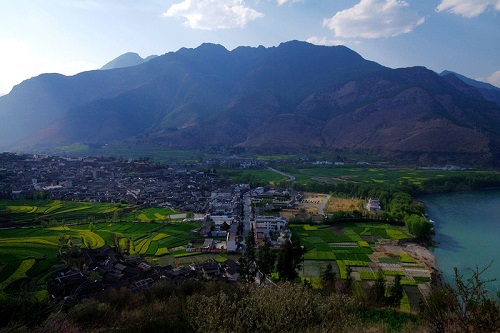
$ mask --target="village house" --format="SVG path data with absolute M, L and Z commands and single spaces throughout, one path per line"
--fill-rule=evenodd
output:
M 368 201 L 365 206 L 368 211 L 378 212 L 381 210 L 381 206 L 380 202 L 378 198 L 369 198 Z

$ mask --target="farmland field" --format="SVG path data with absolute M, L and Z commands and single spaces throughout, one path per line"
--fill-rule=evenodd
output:
M 396 184 L 407 183 L 419 186 L 423 180 L 448 176 L 452 174 L 462 174 L 465 172 L 437 170 L 423 170 L 411 169 L 391 168 L 369 167 L 321 167 L 301 168 L 293 167 L 290 173 L 297 177 L 297 181 L 301 183 L 311 182 L 311 180 L 325 182 L 351 182 Z
M 245 182 L 256 182 L 268 184 L 274 184 L 278 182 L 283 181 L 289 178 L 273 171 L 268 169 L 258 169 L 240 170 L 226 169 L 222 169 L 217 171 L 218 173 L 226 176 L 236 183 Z
M 31 291 L 40 291 L 46 289 L 46 284 L 51 275 L 57 269 L 53 266 L 58 263 L 58 252 L 60 241 L 63 237 L 80 240 L 83 247 L 96 248 L 106 245 L 115 246 L 115 239 L 123 251 L 127 251 L 132 254 L 138 253 L 146 257 L 154 258 L 160 256 L 176 256 L 170 253 L 169 249 L 185 246 L 195 235 L 191 232 L 200 227 L 201 223 L 195 222 L 168 224 L 129 222 L 106 222 L 104 223 L 91 223 L 43 228 L 39 227 L 16 229 L 3 229 L 0 234 L 0 298 L 2 292 L 21 287 L 26 281 L 31 280 Z M 179 256 L 186 251 L 179 251 Z M 128 250 L 124 247 L 128 245 Z
M 347 223 L 349 224 L 327 225 L 319 224 L 315 225 L 303 224 L 294 224 L 290 226 L 292 233 L 300 238 L 301 244 L 305 246 L 306 250 L 301 274 L 302 278 L 319 278 L 324 271 L 327 264 L 331 263 L 340 278 L 346 279 L 348 266 L 352 269 L 352 276 L 358 281 L 366 281 L 371 284 L 376 278 L 376 274 L 380 268 L 386 280 L 392 281 L 395 275 L 401 275 L 405 285 L 417 286 L 429 282 L 430 271 L 426 269 L 424 264 L 413 258 L 400 247 L 395 245 L 401 239 L 413 238 L 404 227 L 391 225 L 384 223 Z M 409 297 L 421 297 L 417 294 Z
M 67 223 L 78 223 L 104 219 L 109 220 L 152 222 L 152 220 L 159 221 L 167 221 L 171 222 L 170 216 L 179 212 L 171 208 L 141 208 L 126 204 L 97 203 L 64 201 L 54 200 L 0 200 L 0 221 L 28 224 L 35 224 L 43 222 L 52 224 Z

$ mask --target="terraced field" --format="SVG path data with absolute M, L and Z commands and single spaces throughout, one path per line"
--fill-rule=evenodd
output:
M 79 222 L 92 218 L 109 218 L 113 217 L 114 213 L 132 207 L 127 205 L 100 203 L 78 202 L 51 200 L 0 200 L 0 216 L 3 220 L 16 223 L 34 223 L 44 221 L 52 221 Z
M 118 243 L 122 250 L 132 254 L 137 253 L 147 257 L 156 258 L 162 256 L 183 256 L 186 252 L 182 250 L 195 235 L 191 232 L 201 226 L 199 222 L 167 224 L 132 222 L 109 222 L 104 223 L 89 223 L 77 225 L 43 228 L 3 229 L 0 234 L 0 295 L 11 290 L 17 290 L 29 281 L 30 285 L 29 290 L 35 292 L 43 292 L 50 277 L 57 269 L 59 244 L 62 238 L 80 240 L 83 247 L 96 248 L 106 244 L 112 246 Z
M 26 224 L 47 223 L 52 225 L 56 224 L 79 223 L 84 222 L 105 220 L 114 221 L 145 222 L 160 221 L 175 222 L 183 219 L 171 219 L 172 214 L 178 216 L 180 212 L 170 208 L 142 208 L 131 205 L 123 204 L 99 203 L 80 202 L 49 200 L 0 200 L 0 222 L 5 222 L 21 224 Z

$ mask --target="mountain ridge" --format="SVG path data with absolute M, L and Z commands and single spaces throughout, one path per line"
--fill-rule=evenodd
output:
M 228 146 L 259 150 L 316 148 L 333 151 L 340 149 L 371 152 L 389 157 L 399 157 L 420 163 L 465 161 L 473 164 L 496 165 L 500 159 L 500 106 L 485 98 L 483 92 L 453 75 L 441 76 L 421 66 L 392 69 L 368 60 L 345 46 L 320 46 L 298 41 L 289 41 L 274 47 L 239 47 L 230 51 L 219 45 L 206 43 L 191 49 L 183 48 L 176 52 L 170 52 L 138 65 L 110 70 L 85 72 L 71 77 L 59 75 L 43 75 L 24 82 L 6 96 L 0 97 L 0 121 L 6 129 L 0 132 L 0 140 L 5 146 L 17 149 L 55 146 L 86 142 L 128 142 L 186 149 Z

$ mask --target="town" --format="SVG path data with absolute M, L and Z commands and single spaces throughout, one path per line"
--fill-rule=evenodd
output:
M 244 240 L 252 231 L 257 245 L 270 244 L 276 251 L 291 236 L 287 220 L 279 216 L 265 214 L 279 206 L 291 208 L 301 201 L 303 194 L 289 189 L 281 190 L 270 186 L 251 189 L 248 184 L 233 184 L 213 170 L 201 171 L 177 165 L 169 166 L 143 161 L 119 161 L 109 158 L 72 158 L 41 155 L 28 156 L 4 153 L 0 155 L 0 192 L 3 198 L 16 199 L 42 199 L 133 204 L 142 207 L 170 207 L 182 211 L 196 213 L 196 218 L 202 221 L 201 227 L 193 233 L 193 238 L 186 246 L 186 252 L 216 253 L 244 253 Z M 60 254 L 62 258 L 77 250 L 81 259 L 78 265 L 68 264 L 69 269 L 59 270 L 51 282 L 51 289 L 54 297 L 67 297 L 71 295 L 88 296 L 109 288 L 118 289 L 125 286 L 135 289 L 150 285 L 159 280 L 181 282 L 190 279 L 204 278 L 236 281 L 239 277 L 239 264 L 231 259 L 219 264 L 213 260 L 180 268 L 171 266 L 153 267 L 138 255 L 129 255 L 128 249 L 106 246 L 96 249 L 83 248 L 80 240 L 71 238 L 62 243 Z M 2 227 L 14 226 L 4 216 Z M 91 276 L 99 277 L 92 280 Z

